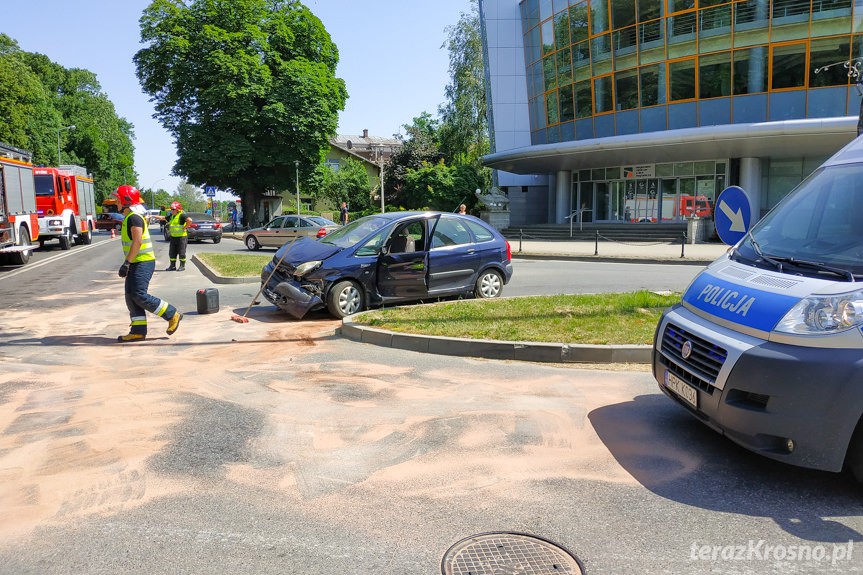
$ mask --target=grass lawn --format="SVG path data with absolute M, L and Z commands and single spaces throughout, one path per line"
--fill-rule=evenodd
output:
M 435 304 L 380 309 L 353 319 L 356 323 L 399 332 L 477 339 L 590 344 L 652 344 L 654 332 L 662 311 L 680 300 L 680 294 L 663 295 L 647 291 L 616 294 L 565 295 L 476 300 L 453 300 Z M 272 255 L 198 253 L 198 257 L 220 275 L 226 277 L 260 276 L 262 267 L 272 259 Z
M 198 253 L 197 256 L 220 276 L 227 277 L 237 277 L 260 276 L 263 266 L 272 259 L 272 255 L 265 255 L 214 253 Z
M 616 294 L 565 295 L 525 297 L 485 300 L 459 300 L 427 305 L 380 309 L 354 319 L 356 323 L 398 332 L 477 339 L 588 344 L 652 344 L 655 329 L 662 311 L 680 300 L 680 294 L 662 295 L 647 291 Z

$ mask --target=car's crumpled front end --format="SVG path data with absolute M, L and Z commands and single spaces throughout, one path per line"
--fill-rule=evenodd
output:
M 301 237 L 279 249 L 271 261 L 264 266 L 261 273 L 262 293 L 266 299 L 296 319 L 302 319 L 308 312 L 324 307 L 323 294 L 323 286 L 321 282 L 312 282 L 304 279 L 303 266 L 306 262 L 322 260 L 340 250 L 334 246 L 327 246 L 305 237 Z M 289 254 L 285 256 L 285 250 L 290 250 Z

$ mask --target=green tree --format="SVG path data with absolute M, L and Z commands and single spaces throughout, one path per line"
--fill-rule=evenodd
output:
M 145 10 L 141 20 L 141 41 L 147 46 L 134 56 L 139 81 L 155 103 L 156 117 L 176 139 L 178 159 L 173 171 L 197 185 L 213 185 L 242 196 L 244 223 L 258 223 L 257 200 L 267 191 L 277 192 L 294 188 L 295 160 L 300 162 L 301 177 L 309 177 L 329 147 L 328 138 L 336 133 L 339 110 L 343 110 L 347 94 L 343 80 L 335 77 L 339 53 L 319 19 L 297 0 L 154 0 Z
M 182 206 L 184 211 L 189 212 L 205 212 L 207 201 L 201 190 L 187 181 L 182 181 L 178 186 L 171 201 L 178 201 Z
M 439 136 L 441 150 L 451 164 L 474 164 L 479 166 L 481 157 L 489 152 L 489 139 L 483 57 L 477 0 L 471 0 L 471 13 L 461 13 L 458 23 L 447 28 L 448 39 L 444 46 L 448 49 L 450 82 L 445 89 L 446 102 L 438 110 L 441 121 Z
M 132 167 L 134 154 L 132 125 L 117 115 L 113 104 L 102 91 L 95 74 L 83 69 L 66 69 L 50 60 L 47 56 L 21 51 L 13 40 L 0 33 L 0 116 L 6 121 L 0 121 L 0 139 L 33 152 L 34 162 L 47 165 L 80 164 L 93 174 L 98 202 L 103 199 L 124 182 L 124 168 L 129 183 L 136 184 L 136 175 Z M 76 129 L 61 132 L 61 158 L 57 158 L 57 139 L 59 129 L 75 124 Z M 14 74 L 15 81 L 7 81 L 6 71 Z
M 328 200 L 335 206 L 340 206 L 342 201 L 347 202 L 349 209 L 354 212 L 363 211 L 372 208 L 370 181 L 368 173 L 363 163 L 352 158 L 346 158 L 341 164 L 338 170 L 334 170 L 328 166 L 321 164 L 316 175 L 318 197 Z
M 458 205 L 460 198 L 459 193 L 455 186 L 455 168 L 446 166 L 443 160 L 433 164 L 426 162 L 417 170 L 410 170 L 407 175 L 406 182 L 403 190 L 406 206 L 416 209 L 425 208 L 443 211 L 453 211 Z
M 35 163 L 51 165 L 56 155 L 56 141 L 48 135 L 61 126 L 62 118 L 58 111 L 54 109 L 50 95 L 38 76 L 26 64 L 16 42 L 4 34 L 0 34 L 0 141 L 31 151 Z
M 415 209 L 428 205 L 420 198 L 414 197 L 414 191 L 408 193 L 406 187 L 408 176 L 411 171 L 422 169 L 425 164 L 437 165 L 443 158 L 438 145 L 438 134 L 439 122 L 427 112 L 423 112 L 420 116 L 413 119 L 413 123 L 403 125 L 407 135 L 404 146 L 393 154 L 388 160 L 385 169 L 385 204 L 401 206 L 410 209 Z

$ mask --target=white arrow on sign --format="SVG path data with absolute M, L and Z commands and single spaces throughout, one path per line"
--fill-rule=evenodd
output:
M 746 229 L 742 214 L 742 209 L 738 208 L 736 214 L 726 202 L 722 201 L 719 206 L 723 213 L 730 219 L 731 223 L 729 230 L 733 232 L 746 232 Z

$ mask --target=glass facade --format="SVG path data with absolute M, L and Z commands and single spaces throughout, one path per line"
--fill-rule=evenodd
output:
M 863 0 L 774 0 L 522 0 L 520 10 L 524 40 L 532 145 L 688 127 L 847 115 L 852 83 L 843 65 L 815 73 L 819 67 L 863 56 Z
M 719 160 L 620 166 L 572 172 L 571 205 L 580 207 L 582 222 L 631 222 L 650 223 L 682 221 L 688 216 L 710 216 L 715 205 L 716 198 L 727 185 L 728 160 Z

